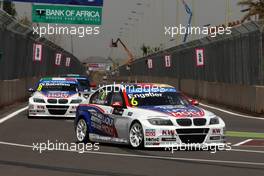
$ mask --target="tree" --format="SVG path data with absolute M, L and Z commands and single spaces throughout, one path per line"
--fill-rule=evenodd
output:
M 10 1 L 4 1 L 3 4 L 3 10 L 7 12 L 7 13 L 13 17 L 15 17 L 17 14 L 15 7 L 15 4 Z
M 247 20 L 251 20 L 251 17 L 256 16 L 254 17 L 258 17 L 259 21 L 260 20 L 264 19 L 264 0 L 242 0 L 238 2 L 238 5 L 242 6 L 246 6 L 246 8 L 240 11 L 245 12 L 246 12 L 246 13 L 242 19 L 242 23 L 243 22 Z
M 163 45 L 161 43 L 160 46 L 155 47 L 147 46 L 144 44 L 141 46 L 141 49 L 143 53 L 143 57 L 160 51 L 163 49 Z
M 147 56 L 148 54 L 148 50 L 147 46 L 145 46 L 144 42 L 141 48 L 143 55 L 143 56 Z

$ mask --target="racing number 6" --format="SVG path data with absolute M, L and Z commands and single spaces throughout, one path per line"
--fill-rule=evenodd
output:
M 138 105 L 138 101 L 135 100 L 135 98 L 134 96 L 131 100 L 131 104 L 134 106 L 137 106 Z

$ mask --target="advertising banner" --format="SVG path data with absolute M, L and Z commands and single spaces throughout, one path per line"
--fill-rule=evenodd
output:
M 65 66 L 68 67 L 70 67 L 71 59 L 72 58 L 68 57 L 67 56 Z
M 89 63 L 91 64 L 88 64 L 89 71 L 102 71 L 106 70 L 107 65 L 105 64 L 93 63 Z
M 170 68 L 171 66 L 171 55 L 165 55 L 164 60 L 165 58 L 165 66 L 166 68 Z
M 32 8 L 32 21 L 38 23 L 51 23 L 72 24 L 82 24 L 97 25 L 101 25 L 102 13 L 102 8 L 98 7 L 89 7 L 69 6 L 59 6 L 39 5 L 33 5 Z
M 62 55 L 61 53 L 56 53 L 55 58 L 55 64 L 56 66 L 60 66 L 61 65 Z
M 152 59 L 148 59 L 147 61 L 148 69 L 152 69 L 153 67 L 153 60 Z
M 33 47 L 33 61 L 36 61 L 41 62 L 42 60 L 42 45 L 40 44 L 34 44 Z
M 203 49 L 200 48 L 198 49 L 196 49 L 196 66 L 199 67 L 206 65 L 204 63 L 204 49 L 202 48 Z

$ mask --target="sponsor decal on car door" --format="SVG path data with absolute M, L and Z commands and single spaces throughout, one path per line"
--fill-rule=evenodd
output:
M 114 125 L 115 125 L 118 136 L 119 139 L 125 142 L 127 141 L 128 134 L 129 128 L 129 117 L 126 117 L 122 115 L 111 114 L 110 117 L 112 117 L 113 120 L 114 118 Z
M 111 113 L 111 109 L 108 108 L 108 109 L 102 106 L 92 105 L 89 106 L 94 108 L 90 108 L 89 113 L 90 111 L 91 117 L 90 115 L 91 120 L 91 124 L 92 130 L 95 134 L 97 134 L 101 136 L 116 137 L 118 136 L 116 130 L 113 118 L 109 116 L 109 110 Z

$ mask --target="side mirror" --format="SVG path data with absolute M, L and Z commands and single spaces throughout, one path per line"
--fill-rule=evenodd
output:
M 120 109 L 123 108 L 123 103 L 121 102 L 113 102 L 111 106 L 114 108 Z
M 96 88 L 98 86 L 94 83 L 90 83 L 90 87 L 92 88 Z
M 191 103 L 192 105 L 197 106 L 199 105 L 199 101 L 194 99 L 191 101 Z
M 91 94 L 86 94 L 88 93 L 84 94 L 83 93 L 83 97 L 86 99 L 88 99 L 90 95 Z
M 29 87 L 28 92 L 33 93 L 36 91 L 32 88 L 30 88 Z

